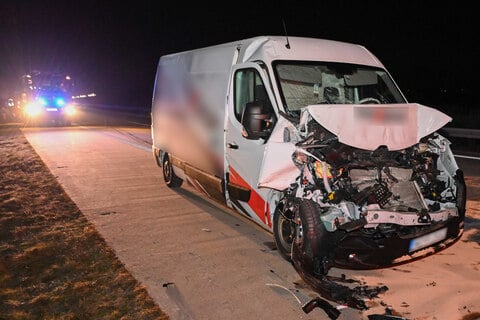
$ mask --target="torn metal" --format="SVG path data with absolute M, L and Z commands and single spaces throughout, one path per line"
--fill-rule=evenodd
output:
M 370 269 L 388 266 L 415 256 L 421 250 L 427 248 L 440 249 L 462 235 L 465 212 L 466 189 L 462 171 L 458 168 L 451 150 L 449 141 L 438 132 L 451 118 L 434 109 L 416 104 L 378 105 L 340 105 L 310 106 L 303 109 L 297 126 L 281 126 L 284 132 L 274 131 L 265 151 L 259 186 L 277 190 L 279 194 L 275 212 L 282 226 L 276 241 L 280 251 L 290 256 L 297 271 L 326 298 L 360 309 L 366 308 L 358 294 L 358 288 L 352 290 L 328 280 L 326 275 L 331 267 L 358 269 Z M 286 153 L 291 154 L 290 160 L 280 156 Z M 373 293 L 382 292 L 377 288 L 373 288 Z

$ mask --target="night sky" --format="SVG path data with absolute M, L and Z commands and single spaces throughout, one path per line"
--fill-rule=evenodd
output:
M 357 43 L 365 46 L 382 61 L 410 101 L 445 108 L 456 103 L 468 104 L 473 101 L 479 70 L 477 60 L 480 56 L 478 28 L 480 24 L 477 11 L 466 1 L 444 2 L 434 1 L 279 1 L 272 2 L 250 1 L 225 2 L 221 5 L 204 2 L 189 3 L 181 1 L 137 1 L 127 1 L 125 5 L 117 1 L 11 1 L 0 0 L 0 97 L 5 98 L 14 80 L 29 70 L 46 70 L 71 74 L 79 90 L 96 91 L 98 103 L 138 106 L 150 106 L 156 67 L 159 57 L 164 54 L 228 42 L 260 35 L 284 35 L 283 18 L 289 36 L 300 36 L 322 38 Z

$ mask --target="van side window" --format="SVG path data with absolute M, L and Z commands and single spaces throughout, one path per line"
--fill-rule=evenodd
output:
M 236 72 L 234 78 L 234 106 L 235 116 L 238 121 L 241 121 L 241 117 L 246 104 L 250 102 L 259 102 L 266 108 L 273 110 L 261 77 L 255 69 L 244 69 Z

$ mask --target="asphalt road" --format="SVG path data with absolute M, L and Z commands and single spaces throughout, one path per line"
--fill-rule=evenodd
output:
M 291 265 L 275 251 L 272 236 L 251 222 L 228 210 L 220 208 L 201 197 L 189 186 L 173 191 L 164 185 L 160 169 L 156 166 L 151 151 L 150 128 L 92 127 L 79 126 L 67 128 L 23 128 L 24 134 L 72 199 L 116 252 L 119 258 L 139 281 L 146 286 L 151 296 L 172 319 L 329 319 L 319 308 L 306 315 L 301 309 L 301 305 L 316 294 L 306 288 L 302 288 L 302 281 Z M 467 175 L 479 175 L 477 160 L 459 159 L 468 168 Z M 362 319 L 367 317 L 356 310 L 345 309 L 339 319 Z M 350 273 L 344 271 L 332 270 L 350 275 L 368 274 L 374 271 Z
M 23 129 L 26 137 L 74 201 L 116 252 L 119 258 L 139 281 L 146 286 L 151 296 L 172 319 L 320 319 L 325 315 L 319 308 L 305 315 L 296 299 L 288 291 L 268 284 L 284 286 L 295 290 L 294 282 L 299 282 L 300 278 L 289 263 L 285 261 L 272 249 L 273 243 L 271 236 L 247 220 L 214 206 L 200 197 L 189 187 L 173 191 L 165 186 L 160 169 L 156 166 L 149 144 L 149 129 L 90 127 L 68 128 L 33 128 Z

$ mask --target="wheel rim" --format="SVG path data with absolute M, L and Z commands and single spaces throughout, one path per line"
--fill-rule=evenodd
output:
M 168 158 L 164 160 L 163 167 L 163 172 L 164 178 L 167 183 L 171 181 L 172 177 L 172 168 L 168 159 Z
M 292 222 L 286 219 L 281 215 L 279 218 L 279 224 L 278 229 L 280 237 L 281 245 L 286 249 L 290 248 L 292 244 L 295 237 L 295 229 L 293 225 L 292 226 Z
M 301 246 L 303 242 L 303 228 L 302 223 L 300 219 L 298 219 L 298 221 L 296 225 L 295 226 L 295 241 L 298 246 Z

